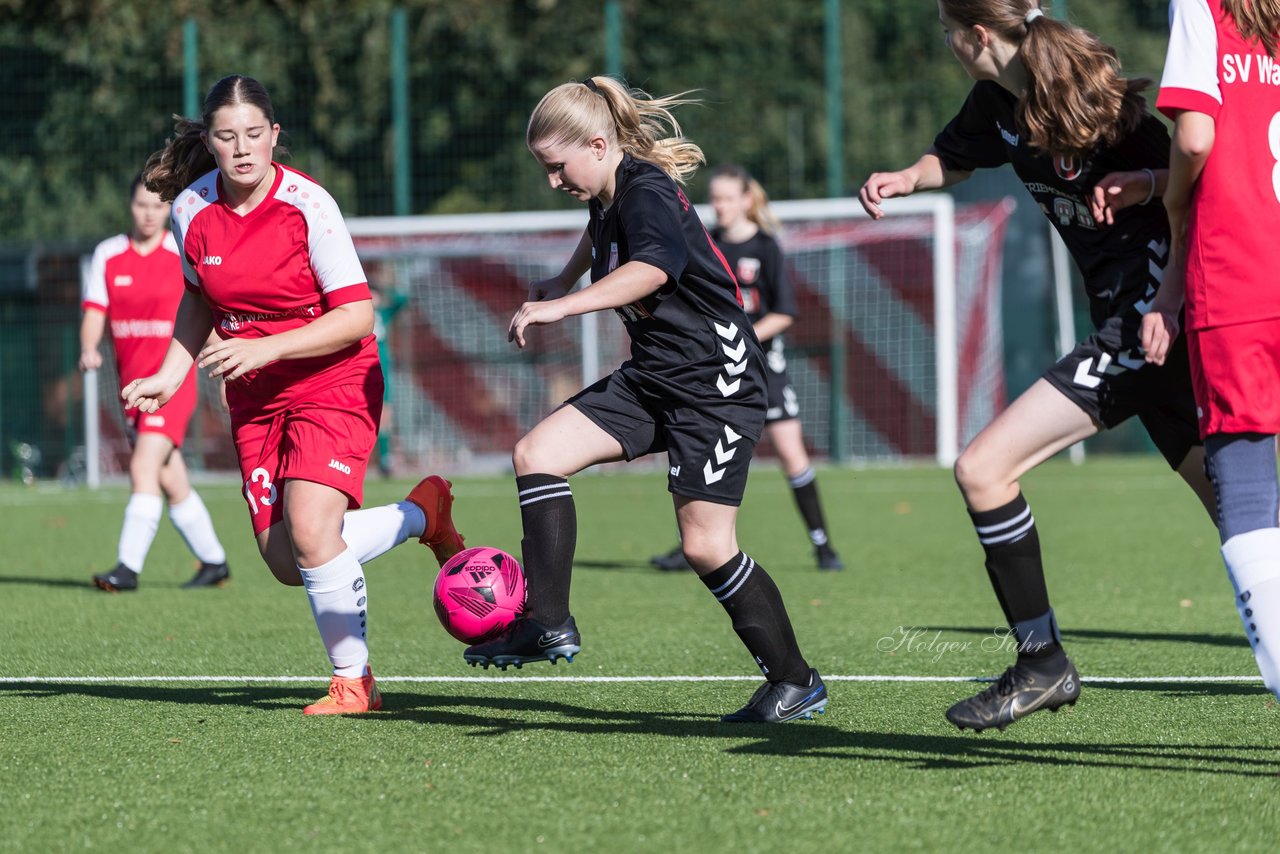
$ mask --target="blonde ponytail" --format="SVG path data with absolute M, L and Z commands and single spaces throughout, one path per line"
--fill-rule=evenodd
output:
M 593 136 L 604 135 L 633 157 L 654 163 L 678 183 L 684 183 L 706 159 L 698 145 L 684 138 L 679 124 L 670 111 L 677 106 L 699 103 L 696 99 L 687 99 L 688 92 L 662 97 L 651 97 L 639 90 L 630 89 L 612 78 L 598 75 L 579 82 L 561 84 L 546 94 L 535 108 L 530 118 L 526 138 L 529 147 L 550 140 L 574 144 L 586 144 Z

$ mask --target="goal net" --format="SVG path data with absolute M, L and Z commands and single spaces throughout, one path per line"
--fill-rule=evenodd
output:
M 1001 252 L 1012 199 L 957 208 L 946 194 L 924 194 L 887 203 L 887 218 L 872 223 L 854 198 L 774 203 L 783 227 L 780 237 L 796 290 L 799 316 L 786 337 L 787 368 L 797 394 L 806 441 L 815 454 L 840 461 L 933 459 L 944 465 L 1005 403 L 1000 305 Z M 585 211 L 353 219 L 348 222 L 367 273 L 385 305 L 404 304 L 389 320 L 383 346 L 392 414 L 386 425 L 398 471 L 502 471 L 518 438 L 579 388 L 607 374 L 627 357 L 629 343 L 621 321 L 612 312 L 601 312 L 530 330 L 523 351 L 507 341 L 508 322 L 532 282 L 558 273 L 583 234 Z M 204 384 L 201 412 L 184 449 L 194 469 L 235 470 L 234 453 L 213 385 Z M 113 378 L 105 369 L 97 379 L 98 468 L 106 473 L 127 471 L 127 449 Z

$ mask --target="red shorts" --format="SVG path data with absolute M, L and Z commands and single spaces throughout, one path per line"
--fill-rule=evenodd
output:
M 1267 320 L 1189 331 L 1188 340 L 1192 377 L 1201 437 L 1221 433 L 1280 433 L 1280 317 Z
M 181 447 L 197 403 L 197 378 L 193 369 L 174 396 L 155 413 L 145 414 L 136 409 L 126 409 L 125 415 L 136 434 L 151 433 L 159 433 L 168 437 L 176 447 Z
M 368 461 L 377 439 L 377 427 L 381 412 L 381 387 L 376 400 L 369 397 L 362 385 L 343 385 L 319 391 L 279 412 L 231 425 L 255 536 L 283 519 L 282 494 L 284 481 L 291 478 L 328 485 L 347 495 L 349 509 L 359 508 L 363 497 L 363 484 Z

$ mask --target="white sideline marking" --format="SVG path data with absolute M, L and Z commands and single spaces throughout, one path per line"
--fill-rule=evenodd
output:
M 378 676 L 381 683 L 576 683 L 655 683 L 760 681 L 760 677 L 740 675 L 714 676 L 683 675 L 661 676 L 642 675 L 632 676 Z M 155 683 L 325 683 L 329 676 L 266 676 L 256 675 L 234 676 L 197 675 L 139 676 L 42 676 L 0 677 L 0 684 Z M 1174 683 L 1183 684 L 1261 682 L 1261 676 L 1145 676 L 1141 677 L 1096 676 L 1080 678 L 1085 683 L 1139 684 L 1146 683 Z M 828 682 L 940 683 L 995 682 L 995 677 L 876 675 L 829 675 L 822 678 Z

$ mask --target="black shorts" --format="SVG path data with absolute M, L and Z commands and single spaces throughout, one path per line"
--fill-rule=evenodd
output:
M 758 411 L 759 418 L 744 418 L 745 409 L 740 406 L 716 406 L 714 389 L 704 396 L 706 403 L 696 407 L 651 395 L 620 369 L 578 393 L 567 401 L 620 443 L 627 461 L 666 450 L 669 459 L 668 490 L 677 495 L 732 506 L 740 505 L 745 489 L 750 461 L 763 426 L 763 410 Z
M 777 337 L 765 345 L 766 361 L 766 378 L 767 400 L 766 424 L 800 417 L 798 399 L 786 370 L 787 365 L 785 355 Z
M 1154 443 L 1171 467 L 1177 469 L 1192 447 L 1201 445 L 1185 338 L 1179 335 L 1162 367 L 1144 362 L 1139 345 L 1138 330 L 1133 323 L 1121 324 L 1118 318 L 1083 341 L 1070 353 L 1045 372 L 1042 376 L 1105 428 L 1109 429 L 1137 414 Z

